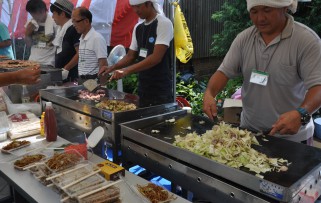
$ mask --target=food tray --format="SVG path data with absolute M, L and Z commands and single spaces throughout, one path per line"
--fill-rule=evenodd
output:
M 91 174 L 94 172 L 98 172 L 99 170 L 99 168 L 88 162 L 84 162 L 80 164 L 79 164 L 74 167 L 68 169 L 62 172 L 57 173 L 53 174 L 49 177 L 47 178 L 52 180 L 54 184 L 61 188 L 62 188 Z
M 43 141 L 34 142 L 22 147 L 17 148 L 10 150 L 2 150 L 3 156 L 11 155 L 9 154 L 16 156 L 16 158 L 27 154 L 33 152 L 41 150 L 44 150 L 48 143 L 46 140 L 41 140 Z
M 34 165 L 38 162 L 40 162 L 44 160 L 47 156 L 45 154 L 39 153 L 32 153 L 34 154 L 29 154 L 25 155 L 22 157 L 14 161 L 13 164 L 14 168 L 20 170 L 25 170 Z
M 172 193 L 166 190 L 166 189 L 152 183 L 148 183 L 147 185 L 141 185 L 131 186 L 132 190 L 133 191 L 141 198 L 143 202 L 149 203 L 153 203 L 152 202 L 147 196 L 143 195 L 144 194 L 140 192 L 140 188 L 147 187 L 149 187 L 145 190 L 147 195 L 148 194 L 149 194 L 155 197 L 158 197 L 158 199 L 156 199 L 158 203 L 167 203 L 173 200 L 177 199 L 177 197 Z M 154 192 L 156 193 L 153 193 Z
M 94 190 L 108 186 L 108 185 L 113 182 L 109 181 L 108 181 L 98 174 L 95 174 L 81 181 L 66 188 L 63 188 L 63 189 L 69 196 L 70 197 L 74 198 Z
M 66 150 L 63 152 L 56 153 L 52 156 L 45 160 L 45 162 L 44 162 L 48 169 L 53 173 L 57 173 L 73 167 L 80 163 L 85 161 L 84 157 L 77 151 L 75 150 Z
M 111 187 L 98 191 L 81 199 L 79 199 L 79 203 L 84 203 L 101 202 L 113 202 L 117 201 L 120 197 L 120 190 L 118 187 L 112 186 Z
M 49 157 L 53 156 L 54 152 L 54 150 L 50 149 L 39 148 L 37 149 L 31 151 L 31 152 L 24 154 L 21 156 L 17 157 L 12 161 L 13 167 L 19 170 L 26 170 L 33 167 L 34 166 L 38 163 L 40 163 L 47 159 Z M 28 156 L 36 155 L 38 154 L 43 156 L 43 158 L 37 161 L 31 162 L 30 163 L 23 166 L 18 166 L 15 164 L 18 160 L 22 160 L 24 158 Z M 34 168 L 34 170 L 39 170 L 36 168 Z
M 4 153 L 9 154 L 15 151 L 19 151 L 20 149 L 25 148 L 31 145 L 32 144 L 28 141 L 22 140 L 25 141 L 25 144 L 21 145 L 20 146 L 9 149 L 3 149 L 8 146 L 10 144 L 14 143 L 15 142 L 21 142 L 19 141 L 14 141 L 16 140 L 13 141 L 9 143 L 1 149 L 1 152 Z

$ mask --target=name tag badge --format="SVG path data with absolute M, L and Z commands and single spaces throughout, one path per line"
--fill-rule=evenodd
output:
M 147 56 L 147 49 L 143 48 L 141 48 L 139 54 L 140 57 L 146 58 Z
M 264 86 L 266 86 L 268 81 L 268 75 L 269 77 L 268 73 L 260 71 L 254 70 L 253 70 L 251 74 L 250 82 L 256 84 Z
M 38 47 L 43 48 L 47 47 L 46 46 L 46 42 L 38 42 Z

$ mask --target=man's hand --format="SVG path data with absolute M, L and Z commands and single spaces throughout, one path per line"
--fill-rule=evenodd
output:
M 120 79 L 126 76 L 127 74 L 126 69 L 122 69 L 114 71 L 112 76 L 110 77 L 109 81 L 116 80 Z
M 278 120 L 272 125 L 272 129 L 269 134 L 270 135 L 274 135 L 277 133 L 282 134 L 280 135 L 288 134 L 292 134 L 290 135 L 296 134 L 299 130 L 301 126 L 301 117 L 300 113 L 296 110 L 292 110 L 294 111 L 287 112 L 281 115 L 280 116 Z
M 19 70 L 15 72 L 16 78 L 18 84 L 26 84 L 26 85 L 39 83 L 40 81 L 40 75 L 41 71 L 40 66 L 36 66 L 28 68 L 27 68 L 20 70 Z
M 62 68 L 62 80 L 66 80 L 68 76 L 69 72 L 69 71 L 64 68 Z
M 33 23 L 29 22 L 25 30 L 25 34 L 28 36 L 31 36 L 33 32 L 36 28 L 36 27 Z
M 214 116 L 215 118 L 217 115 L 217 109 L 216 102 L 212 95 L 211 95 L 209 91 L 205 91 L 203 101 L 203 110 L 206 115 L 212 120 L 214 120 Z
M 104 76 L 107 75 L 114 70 L 114 65 L 112 66 L 102 66 L 99 70 L 98 75 Z

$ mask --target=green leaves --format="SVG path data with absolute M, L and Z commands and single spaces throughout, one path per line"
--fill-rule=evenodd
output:
M 214 13 L 211 18 L 218 22 L 223 23 L 223 29 L 221 33 L 215 34 L 213 35 L 213 39 L 211 51 L 214 56 L 222 57 L 226 54 L 230 46 L 237 34 L 244 30 L 246 28 L 252 25 L 249 16 L 246 5 L 246 1 L 242 0 L 236 0 L 231 2 L 227 1 L 222 5 L 222 10 Z

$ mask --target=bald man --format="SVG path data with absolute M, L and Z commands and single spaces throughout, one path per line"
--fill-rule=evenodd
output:
M 164 16 L 161 8 L 156 0 L 129 0 L 130 4 L 136 13 L 143 21 L 138 23 L 135 27 L 133 32 L 131 45 L 126 56 L 116 64 L 110 67 L 106 67 L 98 73 L 104 75 L 114 71 L 111 80 L 116 80 L 133 73 L 138 73 L 138 87 L 139 105 L 142 107 L 174 102 L 172 80 L 173 77 L 170 65 L 170 55 L 169 48 L 171 41 L 173 38 L 173 26 L 170 20 Z M 137 59 L 139 61 L 134 64 Z
M 313 122 L 310 115 L 321 107 L 321 46 L 320 39 L 317 34 L 305 25 L 295 22 L 293 18 L 288 12 L 294 13 L 298 2 L 291 0 L 247 0 L 247 8 L 253 25 L 239 34 L 233 42 L 228 52 L 218 70 L 214 73 L 209 82 L 204 97 L 203 108 L 205 112 L 211 119 L 217 115 L 215 97 L 225 86 L 229 79 L 241 76 L 243 77 L 242 93 L 243 109 L 241 116 L 241 127 L 256 131 L 269 131 L 269 134 L 297 142 L 311 144 L 314 128 Z

